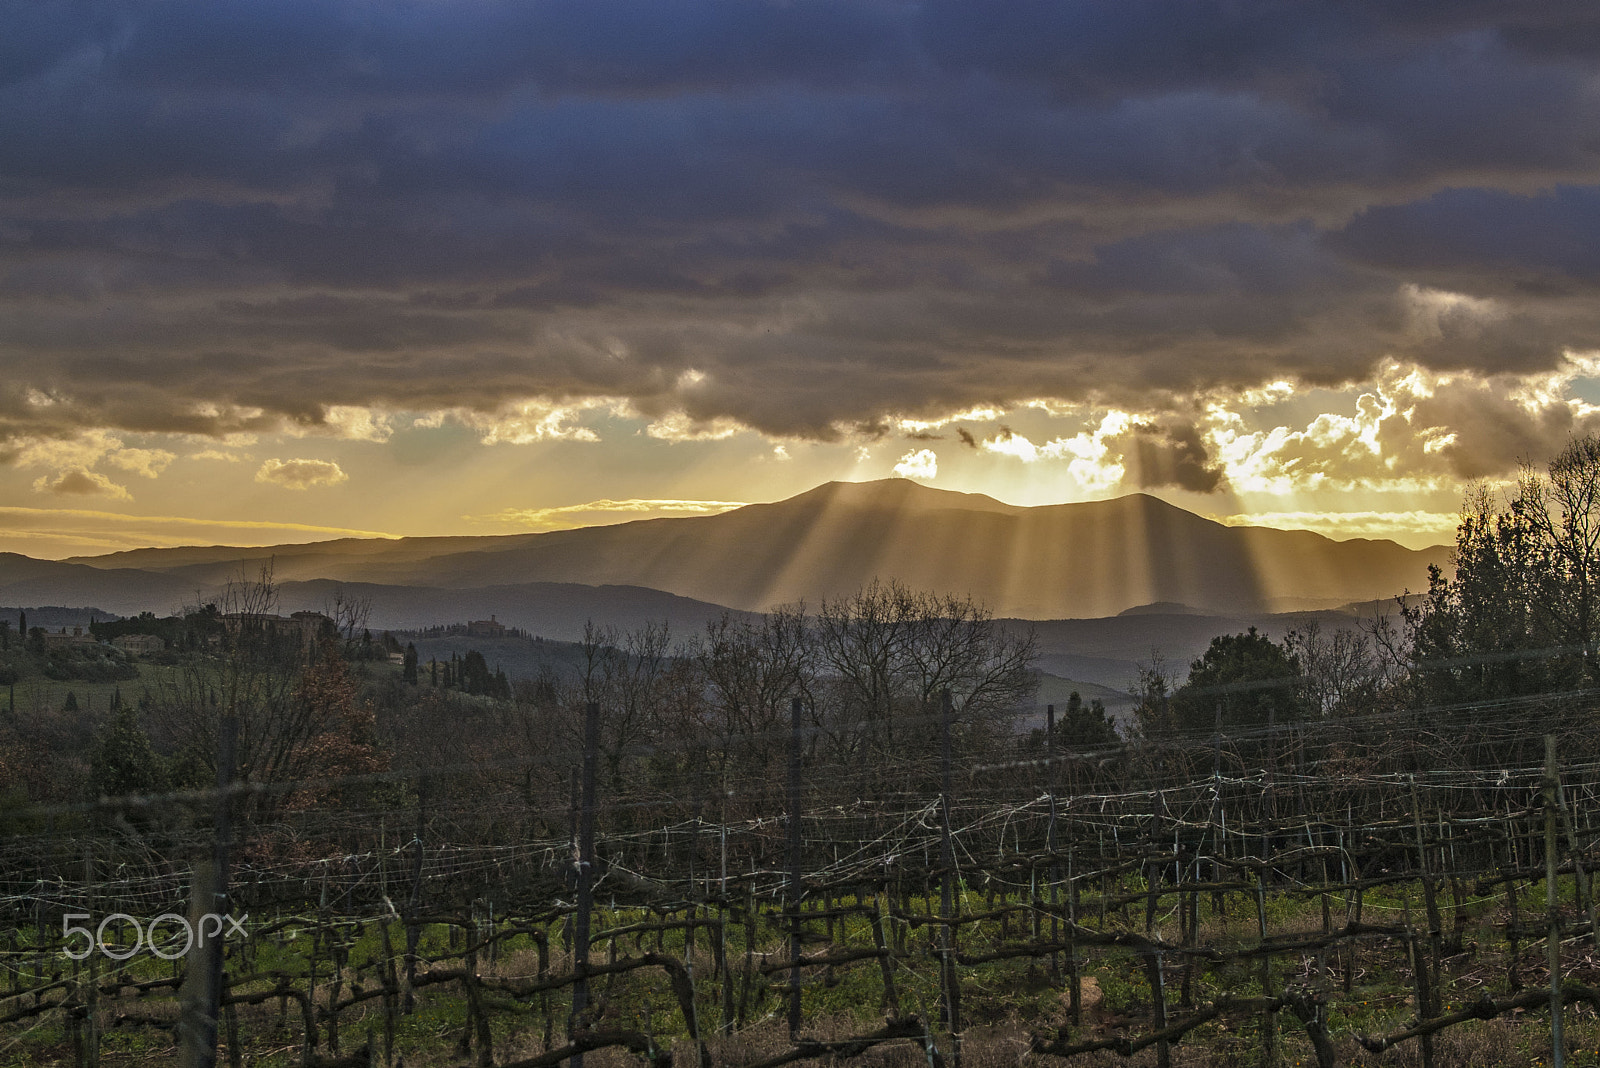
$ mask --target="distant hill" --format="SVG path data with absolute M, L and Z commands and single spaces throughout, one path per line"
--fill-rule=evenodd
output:
M 611 585 L 595 586 L 566 583 L 521 583 L 483 588 L 408 587 L 321 579 L 279 583 L 280 611 L 323 610 L 339 594 L 369 603 L 371 629 L 410 629 L 494 617 L 506 625 L 551 638 L 569 640 L 579 637 L 587 620 L 629 630 L 647 621 L 667 621 L 675 632 L 699 631 L 707 622 L 733 610 L 651 589 Z M 100 619 L 110 614 L 135 615 L 147 609 L 163 617 L 216 596 L 217 584 L 195 584 L 190 573 L 147 572 L 124 568 L 102 570 L 82 564 L 10 559 L 11 554 L 0 554 L 0 600 L 24 606 L 43 603 L 96 604 Z M 63 622 L 85 622 L 90 610 L 82 609 Z
M 567 583 L 526 583 L 464 590 L 318 581 L 284 583 L 279 592 L 284 611 L 319 610 L 330 603 L 336 593 L 370 603 L 372 629 L 418 629 L 445 623 L 494 618 L 509 627 L 519 627 L 531 634 L 567 641 L 580 637 L 587 622 L 616 627 L 621 632 L 649 623 L 667 622 L 674 634 L 685 635 L 703 630 L 706 623 L 727 614 L 744 617 L 745 613 L 651 589 L 622 586 L 590 586 Z
M 95 605 L 121 615 L 135 615 L 146 609 L 165 616 L 176 611 L 183 605 L 196 603 L 196 585 L 186 579 L 161 573 L 131 568 L 101 568 L 81 563 L 37 560 L 14 553 L 0 553 L 0 601 L 21 605 Z
M 1272 640 L 1281 640 L 1291 630 L 1304 630 L 1315 623 L 1326 633 L 1341 629 L 1354 629 L 1379 614 L 1396 610 L 1392 600 L 1338 609 L 1284 613 L 1203 614 L 1190 611 L 1167 613 L 1126 613 L 1110 618 L 1036 621 L 1009 619 L 1001 623 L 1018 630 L 1032 629 L 1038 645 L 1040 670 L 1125 693 L 1134 684 L 1140 665 L 1150 665 L 1157 654 L 1179 682 L 1187 675 L 1191 662 L 1203 655 L 1215 636 L 1241 633 L 1252 625 Z
M 0 606 L 0 621 L 8 622 L 13 629 L 13 634 L 23 612 L 29 627 L 41 627 L 52 630 L 70 626 L 87 626 L 96 621 L 104 622 L 119 619 L 118 615 L 93 606 L 83 607 L 71 607 L 51 605 L 17 605 L 13 606 Z
M 649 588 L 701 602 L 757 612 L 784 603 L 846 597 L 875 577 L 896 578 L 913 587 L 973 595 L 998 615 L 1032 619 L 1100 618 L 1133 609 L 1161 614 L 1167 602 L 1177 611 L 1238 616 L 1387 599 L 1402 590 L 1425 587 L 1428 563 L 1446 563 L 1446 549 L 1415 551 L 1384 540 L 1335 541 L 1313 532 L 1223 526 L 1141 493 L 1106 501 L 1029 508 L 892 479 L 865 483 L 829 483 L 784 501 L 749 506 L 713 516 L 654 519 L 610 526 L 498 537 L 336 541 L 261 549 L 191 548 L 137 550 L 52 565 L 113 572 L 120 587 L 168 598 L 215 586 L 272 558 L 280 582 L 320 580 L 465 591 L 543 583 Z M 54 581 L 70 581 L 84 596 L 50 596 L 56 603 L 92 600 L 118 612 L 123 602 L 89 594 L 87 576 L 77 571 L 15 579 L 0 559 L 0 598 L 18 600 L 12 582 L 42 592 Z

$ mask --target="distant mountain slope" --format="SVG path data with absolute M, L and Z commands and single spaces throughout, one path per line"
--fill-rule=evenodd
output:
M 637 586 L 751 611 L 782 603 L 848 596 L 875 577 L 896 578 L 912 587 L 974 595 L 1000 616 L 1043 619 L 1107 617 L 1138 606 L 1167 601 L 1222 615 L 1320 607 L 1377 599 L 1425 586 L 1428 562 L 1444 563 L 1445 550 L 1413 551 L 1388 541 L 1335 541 L 1311 532 L 1223 526 L 1141 493 L 1108 501 L 1027 508 L 895 479 L 864 483 L 829 483 L 784 501 L 749 506 L 714 516 L 659 519 L 530 535 L 333 542 L 252 550 L 196 549 L 146 550 L 78 561 L 82 566 L 155 569 L 190 588 L 217 584 L 274 556 L 279 580 L 316 579 L 461 589 L 536 582 Z
M 650 589 L 614 585 L 594 586 L 565 583 L 525 583 L 467 589 L 391 586 L 322 579 L 279 583 L 279 611 L 323 610 L 341 591 L 347 599 L 362 599 L 370 603 L 372 629 L 407 629 L 496 617 L 504 624 L 554 638 L 579 638 L 587 621 L 629 629 L 648 621 L 667 621 L 677 633 L 695 632 L 730 609 Z M 95 605 L 110 613 L 133 616 L 146 609 L 163 616 L 216 597 L 217 585 L 197 586 L 186 576 L 126 569 L 104 569 L 0 554 L 0 602 L 25 606 L 48 604 Z
M 324 609 L 337 593 L 371 604 L 371 629 L 418 629 L 444 623 L 497 618 L 500 623 L 550 638 L 570 641 L 580 637 L 587 621 L 625 631 L 650 623 L 668 622 L 673 634 L 684 636 L 702 631 L 706 623 L 732 611 L 724 607 L 649 589 L 616 585 L 592 586 L 567 583 L 527 583 L 468 589 L 405 587 L 320 580 L 283 583 L 279 592 L 284 611 Z
M 12 553 L 0 553 L 0 601 L 24 606 L 45 604 L 68 605 L 95 605 L 120 615 L 133 615 L 148 609 L 162 615 L 170 614 L 186 603 L 195 604 L 195 588 L 192 583 L 165 574 L 130 568 L 99 568 L 80 563 L 38 560 Z
M 1314 624 L 1326 635 L 1341 629 L 1357 629 L 1378 614 L 1396 610 L 1393 602 L 1334 610 L 1226 615 L 1200 614 L 1188 610 L 1169 613 L 1126 613 L 1106 619 L 1002 620 L 1002 624 L 1019 631 L 1031 629 L 1036 639 L 1041 670 L 1126 692 L 1134 684 L 1140 665 L 1150 665 L 1158 655 L 1166 668 L 1179 682 L 1187 676 L 1192 661 L 1202 656 L 1215 636 L 1241 633 L 1253 625 L 1272 640 L 1281 640 L 1292 630 L 1305 631 Z

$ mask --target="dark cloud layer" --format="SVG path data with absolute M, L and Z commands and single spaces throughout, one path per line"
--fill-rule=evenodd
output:
M 1222 467 L 1210 460 L 1199 430 L 1191 423 L 1180 423 L 1164 426 L 1137 424 L 1131 429 L 1132 447 L 1126 450 L 1131 484 L 1143 489 L 1169 486 L 1200 493 L 1210 493 L 1218 488 L 1223 478 Z
M 700 422 L 727 416 L 772 433 L 831 438 L 843 427 L 1039 396 L 1182 410 L 1185 395 L 1290 377 L 1327 385 L 1358 379 L 1391 356 L 1439 369 L 1527 373 L 1558 367 L 1564 350 L 1600 348 L 1600 99 L 1595 93 L 1600 17 L 1592 3 L 987 0 L 423 0 L 419 3 L 29 0 L 4 4 L 0 96 L 0 440 L 89 426 L 210 433 L 317 422 L 328 404 L 490 411 L 511 398 L 626 397 L 647 414 L 681 409 Z M 1141 485 L 1216 486 L 1199 434 L 1174 421 L 1135 436 Z

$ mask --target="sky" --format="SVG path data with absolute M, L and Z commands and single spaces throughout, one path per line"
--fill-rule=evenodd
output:
M 718 510 L 787 497 L 828 480 L 900 477 L 1031 506 L 1147 492 L 1215 518 L 1425 544 L 1449 542 L 1466 486 L 1504 481 L 1600 426 L 1600 14 L 1593 2 L 1442 0 L 273 0 L 0 0 L 0 550 L 53 558 L 149 545 L 307 541 L 343 535 L 498 534 Z

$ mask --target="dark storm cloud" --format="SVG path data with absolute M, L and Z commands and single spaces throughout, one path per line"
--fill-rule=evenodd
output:
M 1554 293 L 1585 290 L 1600 279 L 1600 187 L 1562 187 L 1534 195 L 1519 195 L 1488 189 L 1451 189 L 1413 203 L 1372 208 L 1352 220 L 1340 233 L 1335 242 L 1353 257 L 1421 279 L 1436 279 L 1451 285 L 1458 276 L 1486 275 L 1483 281 L 1499 292 L 1529 291 Z
M 490 410 L 513 398 L 625 397 L 650 414 L 680 408 L 702 421 L 725 415 L 774 433 L 834 438 L 842 427 L 883 428 L 887 417 L 1039 396 L 1181 410 L 1184 395 L 1286 377 L 1329 385 L 1360 378 L 1391 355 L 1451 369 L 1531 372 L 1558 366 L 1564 349 L 1600 346 L 1597 280 L 1600 18 L 1591 4 L 1195 2 L 1191 0 L 788 0 L 433 0 L 395 6 L 354 0 L 79 2 L 8 3 L 0 63 L 0 333 L 0 440 L 94 426 L 212 432 L 317 422 L 326 404 Z M 1214 470 L 1178 420 L 1138 437 L 1138 478 L 1204 489 Z M 1433 289 L 1494 303 L 1441 303 Z
M 1200 493 L 1209 493 L 1219 489 L 1223 479 L 1223 468 L 1210 456 L 1197 427 L 1188 422 L 1175 422 L 1167 425 L 1135 424 L 1120 443 L 1128 473 L 1125 480 L 1141 489 L 1172 487 Z

